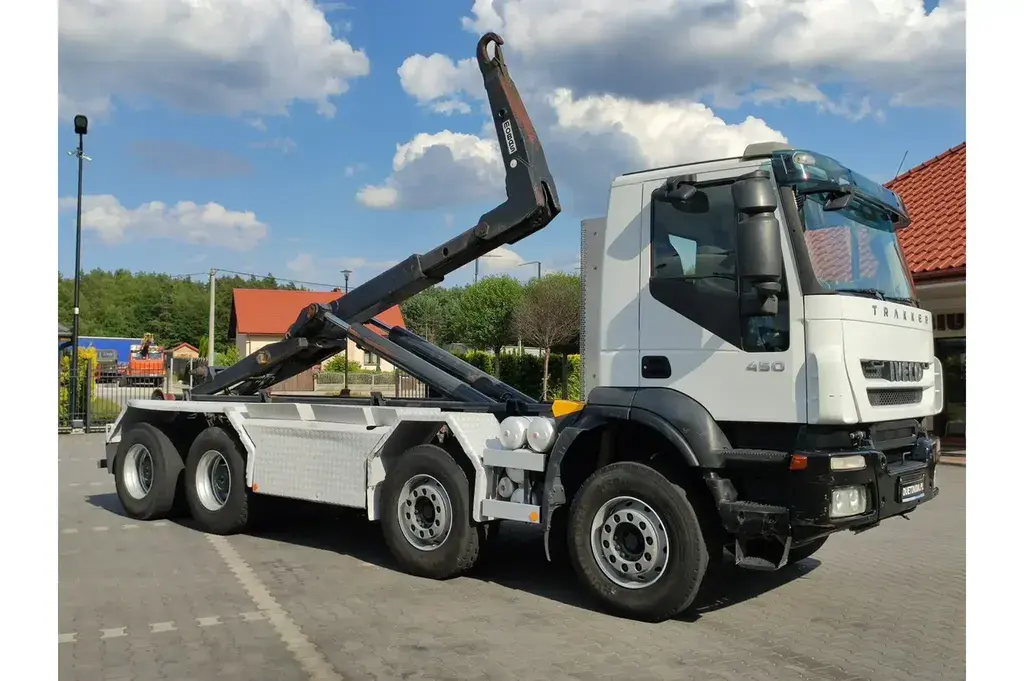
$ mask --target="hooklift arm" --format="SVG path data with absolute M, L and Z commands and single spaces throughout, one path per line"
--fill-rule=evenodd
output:
M 489 32 L 478 41 L 477 59 L 484 81 L 506 173 L 506 201 L 480 218 L 477 225 L 425 254 L 413 255 L 327 305 L 313 304 L 303 310 L 281 341 L 264 347 L 230 367 L 215 373 L 191 391 L 194 396 L 209 395 L 230 391 L 236 394 L 252 394 L 293 376 L 337 353 L 344 347 L 346 337 L 372 345 L 404 369 L 453 398 L 487 398 L 470 384 L 362 326 L 381 312 L 444 280 L 444 276 L 502 245 L 512 244 L 547 226 L 561 210 L 554 183 L 539 140 L 521 98 L 508 73 L 501 50 L 502 38 Z M 487 56 L 492 42 L 494 57 Z

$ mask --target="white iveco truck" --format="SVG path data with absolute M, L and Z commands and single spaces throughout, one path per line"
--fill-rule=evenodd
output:
M 211 369 L 205 381 L 186 393 L 130 402 L 108 432 L 103 466 L 114 474 L 119 498 L 131 518 L 150 519 L 187 511 L 203 531 L 226 534 L 245 530 L 262 497 L 282 497 L 362 509 L 381 526 L 394 559 L 409 573 L 441 579 L 470 571 L 498 521 L 515 521 L 542 526 L 549 557 L 564 550 L 585 588 L 611 611 L 656 622 L 687 609 L 718 573 L 727 552 L 742 567 L 774 570 L 812 555 L 834 531 L 867 530 L 890 516 L 906 515 L 936 495 L 937 445 L 924 423 L 942 407 L 942 378 L 933 355 L 931 314 L 919 308 L 895 233 L 910 221 L 898 196 L 824 155 L 774 144 L 753 145 L 741 156 L 623 175 L 611 187 L 607 217 L 583 223 L 583 400 L 540 403 L 404 329 L 384 326 L 373 317 L 490 250 L 523 238 L 551 223 L 561 207 L 536 133 L 505 68 L 497 35 L 482 37 L 477 52 L 502 150 L 508 199 L 466 232 L 426 254 L 415 255 L 328 305 L 313 304 L 299 315 L 286 338 L 223 370 Z M 267 388 L 340 351 L 348 337 L 417 377 L 431 389 L 426 400 L 273 396 Z

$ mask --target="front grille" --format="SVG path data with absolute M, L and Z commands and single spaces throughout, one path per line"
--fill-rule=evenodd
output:
M 867 391 L 869 402 L 872 406 L 878 407 L 895 406 L 904 406 L 921 403 L 923 396 L 923 388 L 900 388 L 898 389 L 868 389 Z

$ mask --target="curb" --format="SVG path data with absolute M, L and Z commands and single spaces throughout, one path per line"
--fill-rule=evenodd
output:
M 966 467 L 966 457 L 941 457 L 938 463 L 942 465 L 964 467 Z

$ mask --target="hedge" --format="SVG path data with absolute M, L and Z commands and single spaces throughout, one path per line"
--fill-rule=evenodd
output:
M 98 354 L 95 348 L 79 348 L 77 392 L 77 401 L 79 406 L 75 409 L 75 415 L 84 417 L 85 413 L 84 404 L 87 383 L 90 396 L 95 394 L 95 372 Z M 60 356 L 59 375 L 58 414 L 59 422 L 64 423 L 69 422 L 69 407 L 71 379 L 71 354 Z
M 500 363 L 500 380 L 528 395 L 540 399 L 543 381 L 543 357 L 531 354 L 502 353 Z M 549 374 L 548 399 L 560 398 L 563 356 L 552 354 L 549 363 Z M 579 355 L 568 355 L 569 369 L 567 399 L 579 399 L 581 391 L 581 368 Z M 461 359 L 486 372 L 493 375 L 494 356 L 488 352 L 471 351 L 465 354 L 457 354 Z

